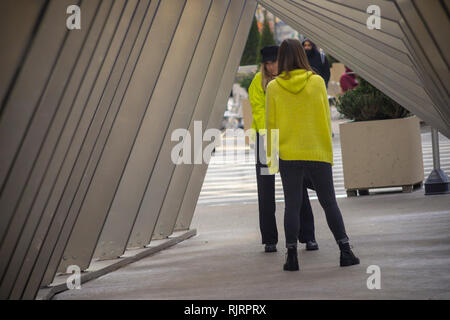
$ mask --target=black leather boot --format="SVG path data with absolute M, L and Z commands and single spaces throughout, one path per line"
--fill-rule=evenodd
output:
M 359 264 L 360 262 L 359 258 L 356 257 L 352 251 L 349 243 L 345 243 L 339 243 L 340 253 L 340 265 L 341 267 L 355 265 Z
M 307 241 L 306 244 L 306 250 L 309 251 L 318 250 L 319 248 L 319 247 L 316 241 L 314 240 L 310 240 L 312 241 Z
M 276 244 L 266 244 L 265 247 L 265 252 L 268 253 L 273 252 L 277 252 Z
M 286 257 L 286 261 L 284 265 L 284 270 L 289 271 L 297 271 L 299 270 L 298 257 L 297 252 L 297 248 L 295 247 L 289 247 L 287 251 Z

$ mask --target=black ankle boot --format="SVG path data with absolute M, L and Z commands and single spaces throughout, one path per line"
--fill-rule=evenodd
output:
M 340 265 L 341 267 L 355 265 L 359 264 L 360 262 L 359 258 L 356 257 L 352 251 L 349 243 L 339 243 L 340 253 Z
M 311 251 L 318 250 L 319 248 L 319 247 L 316 241 L 315 240 L 311 240 L 306 242 L 306 249 L 307 251 Z
M 277 252 L 276 244 L 266 244 L 265 247 L 265 251 L 266 253 Z
M 297 271 L 299 270 L 298 257 L 297 252 L 297 248 L 295 247 L 289 247 L 286 256 L 286 261 L 284 265 L 284 270 L 289 271 Z

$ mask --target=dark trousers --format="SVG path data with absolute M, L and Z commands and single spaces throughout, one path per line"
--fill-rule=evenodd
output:
M 315 241 L 314 218 L 310 201 L 307 189 L 315 190 L 309 180 L 305 179 L 305 182 L 303 188 L 303 199 L 299 214 L 300 218 L 300 222 L 299 233 L 298 239 L 300 243 L 305 243 L 308 241 Z
M 255 151 L 257 160 L 256 165 L 257 187 L 258 193 L 259 219 L 260 228 L 263 244 L 277 244 L 278 240 L 278 235 L 275 214 L 276 209 L 275 202 L 275 175 L 268 175 L 267 165 L 263 164 L 265 157 L 265 151 L 263 147 L 263 138 L 257 134 Z M 301 209 L 297 211 L 301 226 L 297 232 L 299 241 L 305 243 L 306 241 L 315 240 L 314 221 L 312 210 L 307 190 L 308 183 L 306 183 L 303 189 L 303 199 L 306 199 L 302 203 Z M 313 189 L 312 184 L 308 185 Z
M 313 161 L 291 160 L 284 161 L 280 158 L 279 168 L 283 186 L 285 202 L 285 209 L 284 224 L 286 240 L 286 246 L 296 246 L 297 235 L 299 233 L 301 221 L 298 215 L 299 210 L 302 206 L 304 196 L 302 191 L 304 187 L 304 183 L 305 177 L 309 179 L 314 187 L 321 205 L 325 212 L 328 225 L 338 243 L 344 243 L 348 241 L 342 216 L 336 201 L 333 182 L 331 164 L 325 162 Z

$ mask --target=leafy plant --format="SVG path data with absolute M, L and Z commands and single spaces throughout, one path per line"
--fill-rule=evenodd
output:
M 409 116 L 410 112 L 376 88 L 362 78 L 358 78 L 359 86 L 352 90 L 347 91 L 337 99 L 336 108 L 346 119 L 357 121 L 364 121 L 390 119 L 403 118 Z
M 251 73 L 249 74 L 247 74 L 238 80 L 238 82 L 243 89 L 244 87 L 247 91 L 248 93 L 248 89 L 255 75 Z

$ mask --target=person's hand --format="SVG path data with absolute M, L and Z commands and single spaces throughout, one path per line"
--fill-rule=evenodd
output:
M 279 168 L 278 165 L 273 165 L 268 167 L 269 169 L 269 173 L 271 174 L 275 174 L 279 172 Z
M 270 174 L 275 174 L 279 172 L 279 165 L 278 160 L 277 158 L 273 158 L 271 159 L 270 159 L 267 165 L 268 166 L 268 170 Z

